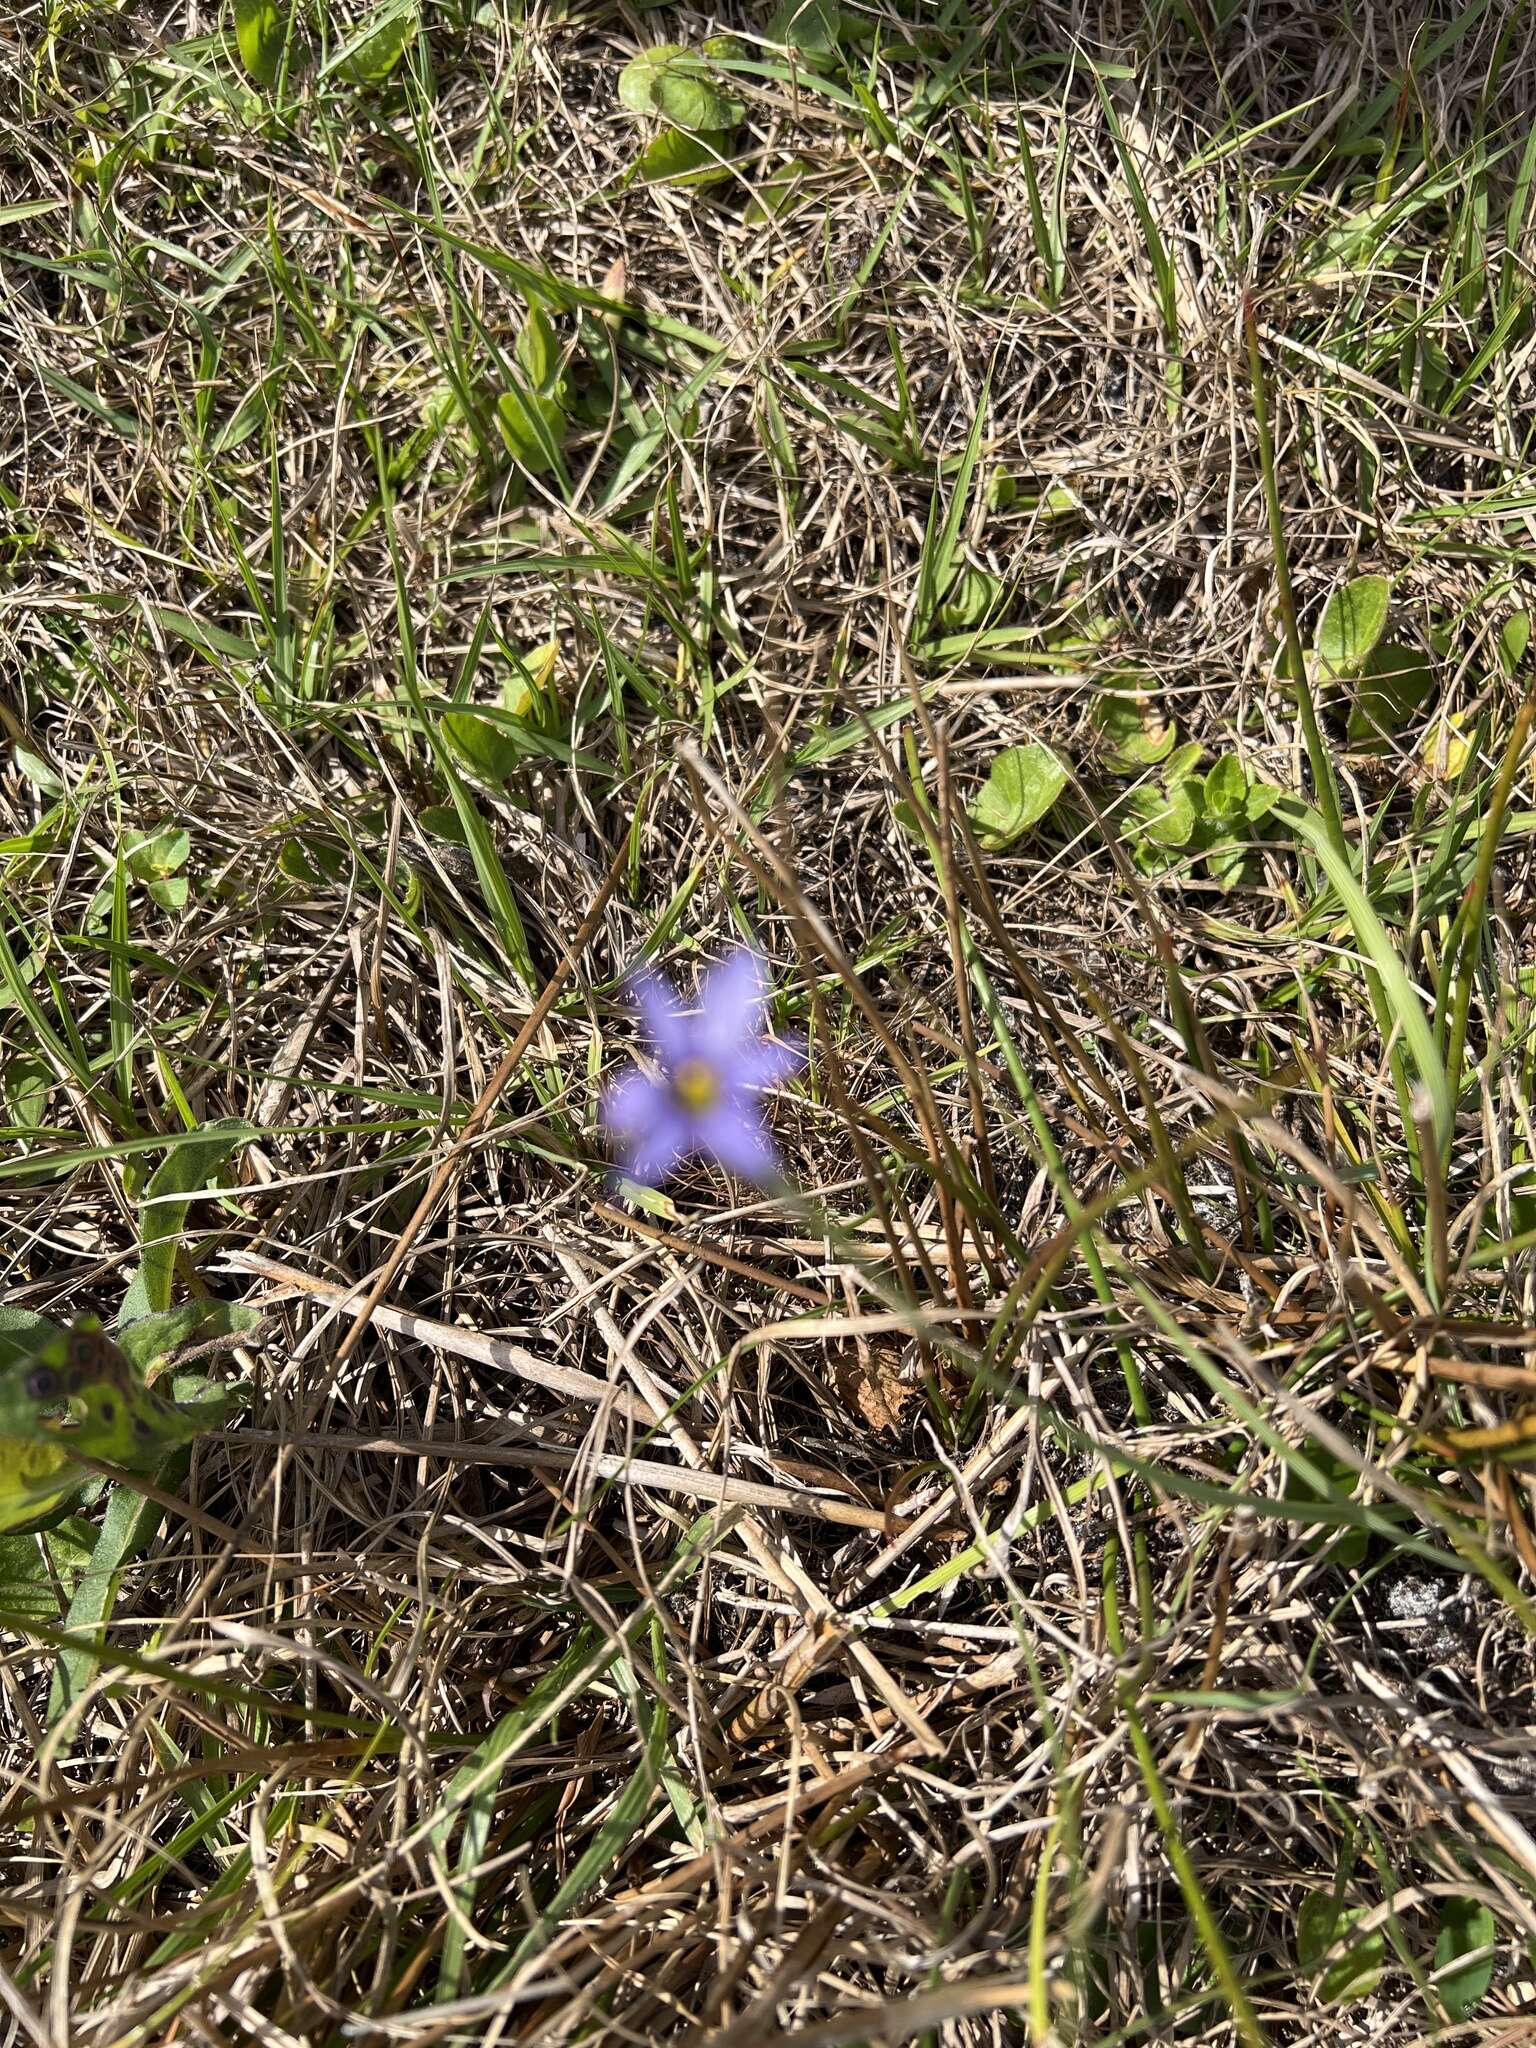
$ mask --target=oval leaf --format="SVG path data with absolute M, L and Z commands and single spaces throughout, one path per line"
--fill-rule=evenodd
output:
M 1352 1944 L 1347 1940 L 1351 1929 L 1365 1916 L 1365 1907 L 1343 1908 L 1332 1892 L 1313 1892 L 1304 1900 L 1298 1916 L 1297 1929 L 1298 1960 L 1307 1975 L 1314 1974 L 1336 1942 L 1345 1941 L 1344 1952 L 1323 1969 L 1316 1990 L 1324 2005 L 1366 1997 L 1379 1981 L 1385 1957 L 1385 1935 L 1379 1928 L 1365 1934 Z
M 532 392 L 521 393 L 509 390 L 500 394 L 497 401 L 497 424 L 507 450 L 521 467 L 531 474 L 539 474 L 556 468 L 566 428 L 566 417 L 563 407 L 552 397 Z
M 454 711 L 443 714 L 442 730 L 453 750 L 474 773 L 487 783 L 502 784 L 516 771 L 523 754 L 515 739 L 491 720 L 472 712 Z
M 963 566 L 939 606 L 938 617 L 940 623 L 954 629 L 964 629 L 979 625 L 997 606 L 1001 596 L 1001 585 L 997 576 L 982 568 L 968 564 Z
M 1326 604 L 1317 632 L 1315 651 L 1324 674 L 1331 679 L 1357 675 L 1380 640 L 1386 626 L 1392 587 L 1389 579 L 1379 574 L 1367 574 L 1351 580 L 1333 593 Z
M 1462 2020 L 1478 2003 L 1490 1987 L 1494 1971 L 1492 1948 L 1497 1932 L 1493 1914 L 1484 1904 L 1471 1899 L 1454 1899 L 1443 1902 L 1433 1958 L 1437 1973 L 1483 1949 L 1490 1951 L 1476 1960 L 1462 1963 L 1437 1978 L 1436 1989 L 1453 2019 Z
M 735 130 L 727 129 L 691 133 L 674 127 L 664 129 L 650 141 L 641 154 L 638 164 L 639 175 L 647 181 L 697 187 L 726 181 L 732 174 L 730 163 L 721 160 L 729 153 Z
M 1422 757 L 1433 773 L 1442 780 L 1453 782 L 1459 778 L 1470 754 L 1470 743 L 1462 724 L 1448 713 L 1431 721 L 1423 744 Z
M 1172 778 L 1162 787 L 1151 786 L 1134 792 L 1128 804 L 1126 836 L 1148 840 L 1158 847 L 1173 849 L 1187 846 L 1194 836 L 1203 806 L 1203 787 L 1197 778 L 1181 776 Z
M 1523 659 L 1530 642 L 1532 622 L 1530 612 L 1522 610 L 1514 612 L 1504 625 L 1500 638 L 1501 653 L 1507 666 L 1512 669 Z
M 419 12 L 414 0 L 386 0 L 386 4 L 368 18 L 359 34 L 350 41 L 344 52 L 341 67 L 348 78 L 361 86 L 382 84 L 397 67 L 404 53 L 417 36 L 419 25 Z
M 795 51 L 801 57 L 819 65 L 835 59 L 838 53 L 842 26 L 842 11 L 836 0 L 781 0 L 767 24 L 767 33 L 770 39 Z
M 146 1184 L 140 1220 L 142 1260 L 138 1283 L 148 1313 L 164 1313 L 171 1305 L 175 1255 L 182 1236 L 192 1196 L 207 1189 L 214 1176 L 234 1152 L 258 1136 L 254 1127 L 239 1118 L 217 1119 L 175 1142 Z
M 1204 785 L 1205 808 L 1212 816 L 1219 819 L 1232 819 L 1244 814 L 1248 782 L 1241 760 L 1234 753 L 1220 757 L 1206 774 Z
M 263 1320 L 259 1311 L 244 1305 L 201 1298 L 165 1312 L 144 1317 L 120 1327 L 115 1334 L 118 1348 L 149 1381 L 162 1361 L 194 1342 L 210 1342 L 254 1329 Z
M 744 103 L 719 87 L 701 56 L 681 44 L 660 44 L 639 52 L 621 72 L 617 92 L 622 104 L 634 112 L 659 116 L 681 129 L 697 134 L 733 127 L 745 116 Z
M 987 781 L 971 807 L 970 816 L 983 846 L 998 848 L 1013 843 L 1046 816 L 1060 796 L 1069 778 L 1066 764 L 1048 746 L 1036 743 L 1004 750 L 994 761 Z
M 1348 720 L 1347 737 L 1352 745 L 1380 747 L 1414 717 L 1430 696 L 1434 680 L 1426 656 L 1417 649 L 1393 644 L 1373 649 L 1363 664 Z
M 248 73 L 259 84 L 269 89 L 275 85 L 280 67 L 284 42 L 283 23 L 276 0 L 235 0 L 235 19 L 236 39 L 241 59 Z
M 686 54 L 685 45 L 661 44 L 643 49 L 625 65 L 619 76 L 617 92 L 620 103 L 629 110 L 641 114 L 655 113 L 657 82 L 669 56 Z
M 1122 775 L 1135 775 L 1166 760 L 1175 745 L 1178 730 L 1172 720 L 1164 720 L 1147 693 L 1130 678 L 1106 687 L 1096 699 L 1090 716 L 1108 744 L 1103 763 L 1110 772 Z

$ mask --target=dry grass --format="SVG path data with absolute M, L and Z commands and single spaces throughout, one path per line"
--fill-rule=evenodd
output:
M 40 1543 L 3 1641 L 4 2038 L 52 2043 L 918 2042 L 1504 2043 L 1531 2039 L 1536 1827 L 1529 1482 L 1495 1441 L 1531 1394 L 1529 780 L 1493 804 L 1526 675 L 1505 625 L 1531 598 L 1529 130 L 1536 33 L 1522 12 L 1216 5 L 851 8 L 838 61 L 792 68 L 756 17 L 548 5 L 433 10 L 404 67 L 368 88 L 331 61 L 356 27 L 315 0 L 271 93 L 244 79 L 223 16 L 22 8 L 3 23 L 4 524 L 0 552 L 0 1056 L 4 1299 L 46 1313 L 115 1312 L 139 1260 L 144 1174 L 176 1132 L 225 1116 L 257 1127 L 188 1230 L 180 1284 L 268 1311 L 217 1369 L 250 1390 L 243 1414 L 170 1469 L 110 1603 L 109 1646 L 63 1713 L 49 1699 L 78 1553 Z M 1455 1129 L 1431 1130 L 1435 1081 L 1366 969 L 1370 937 L 1294 834 L 1266 826 L 1240 880 L 1133 834 L 1096 705 L 1129 676 L 1185 739 L 1291 792 L 1309 790 L 1241 329 L 1245 291 L 1257 308 L 1290 570 L 1305 632 L 1347 577 L 1390 574 L 1395 637 L 1429 655 L 1434 689 L 1383 741 L 1322 710 L 1369 914 L 1423 1000 Z M 691 967 L 748 932 L 776 963 L 780 1021 L 811 1031 L 812 1074 L 775 1112 L 797 1201 L 766 1201 L 702 1168 L 645 1206 L 613 1192 L 595 1126 L 598 1085 L 631 1043 L 620 975 L 641 949 Z M 700 190 L 632 178 L 638 126 L 614 88 L 637 44 L 749 36 L 730 179 Z M 495 423 L 534 288 L 576 388 L 560 466 L 525 476 Z M 1048 823 L 1003 851 L 979 846 L 966 811 L 999 748 L 1044 740 L 1074 771 Z M 505 775 L 474 777 L 440 736 L 453 699 L 494 707 L 521 651 L 555 642 L 554 678 Z M 1492 1927 L 1492 1984 L 1462 2011 L 1433 1980 L 1441 1928 Z M 186 902 L 152 897 L 134 833 L 186 830 Z M 445 820 L 456 794 L 494 849 L 499 885 Z M 959 567 L 995 578 L 990 620 L 965 616 Z

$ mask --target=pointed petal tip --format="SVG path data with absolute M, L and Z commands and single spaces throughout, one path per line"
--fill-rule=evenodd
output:
M 669 978 L 642 959 L 625 976 L 625 989 L 646 1034 L 662 1059 L 671 1066 L 687 1056 L 693 1028 L 676 990 Z
M 696 1124 L 697 1144 L 728 1172 L 761 1185 L 780 1177 L 779 1159 L 754 1103 L 737 1099 L 727 1101 Z
M 759 1034 L 770 990 L 768 967 L 762 955 L 751 945 L 742 945 L 718 961 L 706 974 L 700 990 L 701 1030 L 709 1046 L 718 1054 Z

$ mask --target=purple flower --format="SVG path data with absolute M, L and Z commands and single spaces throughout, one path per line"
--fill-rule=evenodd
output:
M 688 1155 L 708 1154 L 729 1172 L 763 1184 L 778 1172 L 777 1157 L 762 1125 L 760 1095 L 803 1064 L 802 1050 L 761 1036 L 769 988 L 765 964 L 751 948 L 740 948 L 708 972 L 701 986 L 697 1008 L 686 1012 L 671 984 L 647 968 L 633 975 L 630 986 L 641 1020 L 655 1047 L 661 1074 L 656 1079 L 634 1066 L 620 1076 L 603 1098 L 603 1122 L 618 1146 L 624 1170 L 633 1180 L 657 1187 Z

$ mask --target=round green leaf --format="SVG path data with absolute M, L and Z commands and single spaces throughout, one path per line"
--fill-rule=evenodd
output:
M 1216 819 L 1233 819 L 1244 814 L 1248 783 L 1246 773 L 1238 756 L 1233 753 L 1220 757 L 1206 774 L 1204 787 L 1205 805 L 1208 812 Z
M 414 0 L 385 0 L 385 4 L 368 17 L 360 31 L 345 47 L 340 67 L 349 79 L 360 85 L 378 85 L 387 80 L 418 33 L 420 16 Z
M 516 740 L 489 719 L 469 711 L 449 711 L 442 716 L 442 730 L 452 749 L 475 774 L 488 783 L 502 784 L 516 771 L 522 756 Z
M 791 158 L 758 185 L 743 214 L 744 224 L 757 224 L 786 215 L 801 205 L 811 194 L 810 175 L 814 168 L 806 158 L 796 156 Z
M 347 873 L 347 864 L 339 849 L 315 840 L 293 837 L 285 840 L 278 851 L 278 869 L 291 880 L 314 887 L 342 880 Z
M 1177 728 L 1171 720 L 1164 720 L 1135 678 L 1124 678 L 1105 688 L 1096 699 L 1090 716 L 1107 743 L 1103 764 L 1111 773 L 1132 776 L 1167 759 L 1177 739 Z
M 426 805 L 418 815 L 418 821 L 423 830 L 435 838 L 460 846 L 467 846 L 467 839 L 462 822 L 456 809 L 448 805 Z
M 36 1131 L 43 1127 L 50 1097 L 56 1081 L 53 1070 L 43 1061 L 23 1056 L 11 1059 L 0 1072 L 0 1100 L 4 1105 L 7 1120 L 20 1131 Z
M 702 57 L 681 44 L 659 44 L 641 51 L 625 66 L 619 77 L 618 94 L 621 103 L 632 111 L 661 117 L 681 129 L 700 134 L 732 127 L 745 117 L 744 103 L 718 86 Z
M 997 606 L 1001 593 L 1001 585 L 998 578 L 987 570 L 967 564 L 954 580 L 938 610 L 940 624 L 957 629 L 966 629 L 980 624 Z
M 1411 720 L 1429 698 L 1433 688 L 1433 676 L 1425 655 L 1418 649 L 1393 644 L 1374 648 L 1363 661 L 1348 720 L 1347 735 L 1350 744 L 1366 747 L 1383 744 Z
M 1144 838 L 1163 848 L 1186 847 L 1194 836 L 1203 803 L 1203 792 L 1198 782 L 1183 776 L 1162 787 L 1150 787 L 1133 793 L 1127 812 L 1127 836 Z
M 1249 784 L 1245 794 L 1244 805 L 1245 815 L 1250 824 L 1256 824 L 1269 814 L 1277 801 L 1284 793 L 1279 787 L 1265 782 L 1255 782 Z
M 1000 848 L 1015 842 L 1048 814 L 1065 788 L 1068 778 L 1068 767 L 1047 745 L 1035 743 L 1003 750 L 994 761 L 987 781 L 971 806 L 970 817 L 983 847 Z
M 676 44 L 659 44 L 643 49 L 625 65 L 619 76 L 617 92 L 620 103 L 631 111 L 641 114 L 653 114 L 656 110 L 656 96 L 658 81 L 669 57 L 686 54 L 685 46 Z
M 1315 653 L 1326 678 L 1343 678 L 1357 675 L 1385 632 L 1392 587 L 1388 577 L 1369 573 L 1351 580 L 1332 593 L 1325 607 L 1317 632 Z
M 186 862 L 190 851 L 190 835 L 185 829 L 167 826 L 155 832 L 139 832 L 128 835 L 123 844 L 124 861 L 130 873 L 138 880 L 155 880 L 174 873 Z
M 97 1531 L 84 1517 L 73 1516 L 44 1533 L 0 1535 L 0 1605 L 14 1615 L 51 1623 L 61 1618 L 60 1585 L 67 1600 L 79 1578 L 89 1565 Z
M 1491 1953 L 1456 1967 L 1437 1979 L 1436 1989 L 1453 2019 L 1461 2020 L 1479 2003 L 1491 1984 L 1495 1963 L 1491 1950 L 1497 1931 L 1493 1913 L 1481 1902 L 1466 1898 L 1443 1901 L 1434 1952 L 1435 1970 L 1439 1972 L 1485 1948 Z
M 656 95 L 656 109 L 663 117 L 682 129 L 697 133 L 711 133 L 736 126 L 745 116 L 745 102 L 721 89 L 711 78 L 702 62 L 695 57 L 668 65 L 660 78 Z
M 767 24 L 767 34 L 771 40 L 793 50 L 801 57 L 819 65 L 833 61 L 838 55 L 843 11 L 836 0 L 781 0 Z

